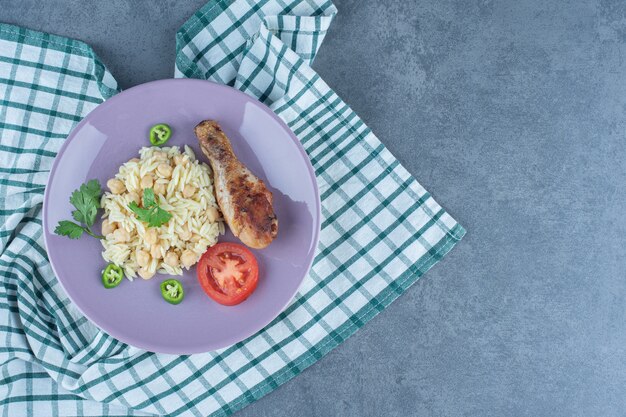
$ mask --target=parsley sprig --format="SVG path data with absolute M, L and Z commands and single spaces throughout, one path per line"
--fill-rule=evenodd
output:
M 143 192 L 143 208 L 141 207 L 134 201 L 129 204 L 129 209 L 134 212 L 139 220 L 147 223 L 149 227 L 159 227 L 166 223 L 171 219 L 172 215 L 168 212 L 160 207 L 157 201 L 156 201 L 154 192 L 152 188 L 145 188 Z
M 77 209 L 72 212 L 72 217 L 77 223 L 67 220 L 60 221 L 55 229 L 55 234 L 62 236 L 66 236 L 72 239 L 77 239 L 84 233 L 99 239 L 103 239 L 105 237 L 96 234 L 90 229 L 95 223 L 97 212 L 100 207 L 100 197 L 102 193 L 101 186 L 98 180 L 92 179 L 73 192 L 70 198 L 70 203 Z

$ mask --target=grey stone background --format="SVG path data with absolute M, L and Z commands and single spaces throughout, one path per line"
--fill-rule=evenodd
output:
M 417 179 L 468 229 L 468 235 L 448 256 L 396 302 L 337 349 L 289 383 L 240 412 L 238 416 L 528 416 L 617 416 L 626 414 L 626 204 L 626 3 L 622 0 L 572 0 L 565 2 L 537 0 L 393 0 L 383 1 L 335 0 L 339 13 L 313 67 L 349 103 Z M 175 30 L 205 1 L 36 1 L 0 0 L 0 20 L 83 40 L 92 45 L 124 88 L 173 75 Z

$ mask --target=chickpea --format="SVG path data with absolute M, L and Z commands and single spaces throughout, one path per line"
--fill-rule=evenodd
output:
M 161 245 L 157 243 L 157 244 L 152 245 L 151 248 L 150 252 L 151 256 L 155 259 L 161 259 L 162 257 L 162 249 Z
M 129 202 L 134 202 L 137 204 L 141 203 L 140 202 L 140 198 L 139 195 L 135 192 L 129 192 L 128 195 Z
M 155 194 L 165 195 L 167 191 L 167 185 L 163 183 L 157 182 L 153 187 Z
M 140 161 L 139 158 L 133 158 L 129 160 L 129 162 L 138 163 Z
M 112 233 L 117 229 L 117 225 L 115 222 L 111 222 L 107 219 L 104 219 L 102 223 L 102 234 L 106 236 Z
M 141 188 L 145 189 L 146 188 L 150 188 L 153 186 L 154 180 L 153 176 L 150 174 L 148 174 L 141 178 L 140 183 Z
M 167 154 L 165 152 L 158 150 L 153 152 L 153 156 L 158 159 L 163 159 L 167 158 Z
M 211 222 L 215 222 L 220 218 L 220 214 L 217 208 L 213 207 L 209 207 L 206 212 L 208 221 Z
M 193 185 L 187 184 L 184 188 L 182 193 L 184 198 L 189 198 L 194 195 L 197 189 Z
M 122 243 L 130 241 L 130 234 L 126 230 L 122 228 L 117 228 L 113 233 L 114 238 L 117 242 Z
M 182 264 L 187 268 L 191 267 L 195 263 L 197 259 L 197 255 L 193 252 L 190 250 L 186 250 L 182 253 L 181 260 Z
M 192 243 L 193 242 L 196 243 L 200 240 L 201 236 L 198 234 L 193 233 L 190 239 Z
M 150 260 L 150 255 L 147 251 L 143 250 L 138 250 L 136 254 L 136 260 L 138 265 L 142 267 L 147 267 L 151 259 Z
M 126 187 L 124 186 L 123 182 L 117 179 L 111 179 L 107 181 L 107 186 L 112 193 L 115 194 L 120 194 L 126 191 Z
M 175 165 L 183 165 L 186 161 L 183 155 L 175 155 L 173 160 Z
M 169 251 L 166 255 L 164 259 L 164 262 L 168 265 L 174 267 L 178 266 L 179 262 L 179 260 L 178 255 L 174 252 L 173 251 Z
M 178 233 L 179 236 L 181 240 L 186 241 L 190 240 L 192 236 L 192 234 L 185 225 Z
M 170 178 L 172 174 L 172 170 L 171 166 L 167 163 L 162 163 L 157 166 L 157 172 L 162 176 L 165 178 Z
M 144 238 L 145 242 L 151 245 L 157 244 L 158 240 L 158 233 L 156 229 L 154 228 L 148 228 L 144 234 Z
M 150 271 L 147 268 L 143 267 L 137 271 L 139 276 L 145 280 L 151 279 L 154 275 L 154 272 Z

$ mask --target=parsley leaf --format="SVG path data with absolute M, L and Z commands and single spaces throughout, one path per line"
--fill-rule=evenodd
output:
M 74 223 L 70 221 L 60 221 L 55 231 L 56 235 L 67 236 L 73 239 L 77 239 L 84 232 L 96 238 L 103 238 L 103 236 L 95 235 L 89 228 L 94 225 L 100 204 L 101 187 L 98 180 L 94 179 L 82 184 L 78 189 L 74 191 L 70 197 L 70 202 L 77 209 L 72 212 L 72 216 L 79 224 Z M 85 224 L 85 226 L 80 225 Z
M 97 208 L 94 206 L 86 206 L 81 210 L 76 210 L 72 212 L 72 216 L 77 222 L 86 224 L 91 227 L 95 222 L 97 212 Z
M 144 188 L 143 199 L 143 206 L 147 208 L 151 208 L 153 206 L 157 204 L 155 200 L 155 197 L 154 192 L 152 188 L 146 188 L 145 190 Z
M 139 220 L 147 223 L 149 220 L 150 213 L 151 209 L 145 209 L 138 206 L 136 202 L 132 201 L 128 206 L 130 210 L 134 212 Z
M 92 197 L 97 200 L 99 200 L 102 192 L 100 183 L 97 179 L 93 179 L 82 185 L 79 190 L 84 194 Z
M 101 187 L 99 181 L 95 179 L 93 179 L 84 184 L 81 185 L 79 189 L 73 192 L 70 198 L 70 202 L 78 209 L 72 213 L 73 218 L 80 223 L 85 223 L 88 227 L 92 226 L 95 222 L 97 211 L 100 205 L 99 201 L 101 193 Z
M 60 221 L 58 225 L 55 229 L 54 233 L 61 236 L 67 236 L 71 239 L 78 239 L 82 235 L 84 231 L 83 227 L 75 223 L 70 221 L 64 220 L 65 221 Z
M 154 227 L 159 227 L 163 225 L 169 221 L 172 217 L 170 213 L 163 209 L 157 206 L 155 211 L 152 216 L 149 223 L 149 226 Z
M 149 227 L 159 227 L 165 224 L 171 219 L 172 215 L 168 212 L 160 207 L 155 199 L 153 188 L 145 188 L 143 196 L 143 202 L 144 208 L 139 207 L 136 202 L 131 202 L 128 206 L 130 210 L 134 212 L 139 220 L 148 224 Z

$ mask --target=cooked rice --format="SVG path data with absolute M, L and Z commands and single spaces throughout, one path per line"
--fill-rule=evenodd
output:
M 129 242 L 117 242 L 113 233 L 108 234 L 102 241 L 104 247 L 103 258 L 123 268 L 127 277 L 131 279 L 136 276 L 140 266 L 137 262 L 137 252 L 141 249 L 150 253 L 151 245 L 145 242 L 145 233 L 149 229 L 147 225 L 136 218 L 135 214 L 127 208 L 131 200 L 130 192 L 135 192 L 142 198 L 141 177 L 149 174 L 153 174 L 155 184 L 159 183 L 166 184 L 166 195 L 155 193 L 161 208 L 172 214 L 172 218 L 158 230 L 161 259 L 155 259 L 151 256 L 148 265 L 144 267 L 144 274 L 152 275 L 156 272 L 164 274 L 182 275 L 182 253 L 189 249 L 195 256 L 195 263 L 207 248 L 217 243 L 218 236 L 224 233 L 224 225 L 221 218 L 212 222 L 207 215 L 207 208 L 212 207 L 218 208 L 213 191 L 212 174 L 210 169 L 207 165 L 196 160 L 194 153 L 187 145 L 182 154 L 178 147 L 145 147 L 140 150 L 140 159 L 134 158 L 122 165 L 115 177 L 125 185 L 126 191 L 121 194 L 104 193 L 101 202 L 104 213 L 103 218 L 126 230 L 130 235 Z M 170 179 L 165 178 L 157 169 L 158 164 L 168 162 L 173 168 Z M 179 258 L 178 266 L 170 266 L 163 261 L 168 252 L 174 252 Z M 197 191 L 189 198 L 185 198 L 182 193 L 184 188 L 188 184 L 196 187 Z M 186 235 L 185 228 L 191 232 L 191 237 L 185 241 L 180 234 Z M 178 154 L 179 165 L 173 160 Z

